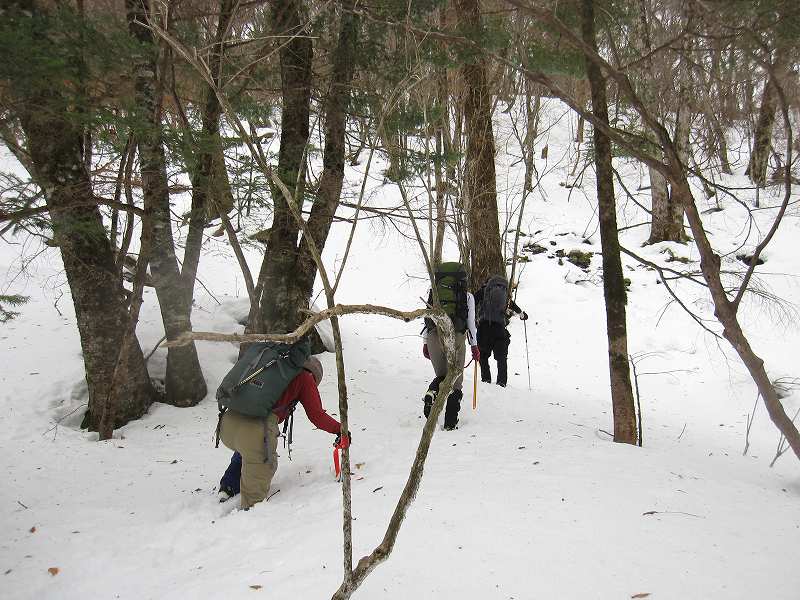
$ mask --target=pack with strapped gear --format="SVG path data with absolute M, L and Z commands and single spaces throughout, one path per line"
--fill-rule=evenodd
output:
M 508 320 L 507 316 L 508 296 L 508 284 L 505 278 L 501 276 L 492 276 L 487 282 L 483 291 L 482 300 L 479 307 L 480 313 L 479 321 L 485 321 L 499 323 L 505 326 Z
M 467 297 L 467 275 L 466 270 L 460 262 L 444 262 L 439 265 L 434 273 L 434 282 L 437 294 L 441 307 L 450 318 L 457 333 L 464 333 L 467 329 L 468 312 Z M 435 330 L 435 323 L 431 319 L 425 318 L 425 330 Z M 433 294 L 431 290 L 427 302 L 428 306 L 433 306 Z
M 216 392 L 220 412 L 231 410 L 248 416 L 263 417 L 270 415 L 275 405 L 289 384 L 302 370 L 304 364 L 311 354 L 310 343 L 306 338 L 294 344 L 287 344 L 271 342 L 261 342 L 250 345 L 241 357 L 224 377 Z

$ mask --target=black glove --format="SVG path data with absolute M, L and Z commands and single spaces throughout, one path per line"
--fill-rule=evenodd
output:
M 523 311 L 520 316 L 520 320 L 523 321 L 527 320 L 528 318 L 528 317 L 527 313 Z
M 352 434 L 348 433 L 347 437 L 347 441 L 341 445 L 342 449 L 348 448 L 352 442 Z M 334 444 L 335 447 L 339 447 L 342 441 L 342 437 L 341 433 L 337 435 Z

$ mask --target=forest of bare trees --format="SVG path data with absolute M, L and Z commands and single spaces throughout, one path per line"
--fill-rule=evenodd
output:
M 444 331 L 451 327 L 438 307 L 411 312 L 406 307 L 339 304 L 336 294 L 347 256 L 335 266 L 322 260 L 328 234 L 346 206 L 352 231 L 367 217 L 411 228 L 431 279 L 447 238 L 458 247 L 473 290 L 494 273 L 519 278 L 519 219 L 537 181 L 538 116 L 542 99 L 558 98 L 592 128 L 583 159 L 596 174 L 614 442 L 639 443 L 626 328 L 626 291 L 621 256 L 652 264 L 618 241 L 617 206 L 625 194 L 614 166 L 619 158 L 638 162 L 649 175 L 649 241 L 695 245 L 701 263 L 659 271 L 666 297 L 691 312 L 673 289 L 676 280 L 704 286 L 717 321 L 696 323 L 734 350 L 752 379 L 774 425 L 800 459 L 800 432 L 783 405 L 768 368 L 742 329 L 740 306 L 756 285 L 758 260 L 782 221 L 798 177 L 794 150 L 800 116 L 800 5 L 794 0 L 451 0 L 401 1 L 78 0 L 74 2 L 22 0 L 1 3 L 0 14 L 0 139 L 27 175 L 2 174 L 0 232 L 35 235 L 59 251 L 76 314 L 88 389 L 84 426 L 108 438 L 122 425 L 143 415 L 154 401 L 191 408 L 208 394 L 194 340 L 293 340 L 330 318 L 336 345 L 340 417 L 347 432 L 347 378 L 338 319 L 354 313 L 377 314 L 406 321 L 431 315 Z M 778 189 L 783 196 L 774 221 L 746 263 L 734 270 L 704 228 L 705 206 L 719 198 L 739 198 L 743 190 L 723 186 L 721 175 L 745 166 L 753 190 Z M 227 240 L 245 282 L 250 309 L 244 335 L 232 337 L 192 331 L 193 296 L 203 245 L 210 236 Z M 389 557 L 406 509 L 416 494 L 436 422 L 455 373 L 451 330 L 449 336 L 450 374 L 424 430 L 410 475 L 381 544 L 353 566 L 348 453 L 344 452 L 344 579 L 334 598 L 348 598 L 378 564 Z M 513 117 L 525 168 L 524 190 L 508 224 L 498 216 L 493 120 L 502 110 Z M 342 194 L 346 165 L 370 165 L 374 155 L 385 156 L 390 167 L 379 175 L 398 188 L 404 203 L 391 209 L 369 208 L 363 196 Z M 155 386 L 136 332 L 145 287 L 154 288 L 169 351 L 164 378 Z M 25 309 L 21 298 L 0 296 L 2 321 Z M 731 142 L 748 146 L 749 164 L 732 165 Z M 263 258 L 258 272 L 250 272 L 242 248 L 257 248 Z M 191 210 L 176 213 L 174 198 L 188 193 Z M 315 290 L 324 296 L 325 309 L 312 311 Z M 244 235 L 248 222 L 264 224 L 256 235 Z

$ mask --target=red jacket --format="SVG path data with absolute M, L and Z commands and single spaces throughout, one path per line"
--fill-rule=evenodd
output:
M 303 369 L 290 383 L 273 408 L 273 412 L 277 415 L 279 424 L 285 419 L 298 402 L 302 404 L 308 418 L 316 427 L 332 434 L 340 434 L 340 423 L 327 414 L 322 405 L 317 385 L 311 372 Z

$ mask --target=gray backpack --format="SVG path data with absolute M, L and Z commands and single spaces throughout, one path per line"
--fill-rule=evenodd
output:
M 506 311 L 508 299 L 508 283 L 502 276 L 493 276 L 488 281 L 484 289 L 482 301 L 480 307 L 480 320 L 485 321 L 506 324 Z
M 310 343 L 305 339 L 290 345 L 281 343 L 267 342 L 255 343 L 249 346 L 243 355 L 225 376 L 217 389 L 216 396 L 221 414 L 228 409 L 250 416 L 265 417 L 270 415 L 275 405 L 289 384 L 302 370 L 304 364 L 310 355 Z

